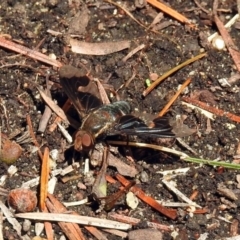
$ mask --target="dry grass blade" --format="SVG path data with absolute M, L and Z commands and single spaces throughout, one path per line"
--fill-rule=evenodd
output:
M 194 26 L 194 25 L 190 23 L 190 20 L 184 16 L 173 9 L 160 2 L 156 0 L 147 0 L 147 2 L 163 11 L 164 12 L 168 14 L 179 21 L 185 23 L 190 24 L 192 25 L 191 26 L 196 28 L 196 26 Z
M 186 86 L 190 84 L 191 80 L 190 78 L 186 80 L 181 87 L 171 99 L 168 103 L 162 110 L 158 115 L 158 116 L 162 116 L 166 113 L 169 108 L 174 102 L 181 93 L 186 87 Z
M 47 195 L 48 187 L 48 181 L 50 169 L 49 148 L 45 148 L 43 157 L 42 162 L 41 172 L 40 189 L 40 208 L 42 212 L 45 208 L 45 203 Z
M 181 158 L 185 158 L 189 157 L 188 155 L 182 152 L 178 151 L 174 149 L 172 149 L 165 147 L 157 145 L 144 143 L 132 142 L 115 141 L 107 141 L 109 144 L 114 145 L 132 146 L 138 147 L 149 148 L 153 149 L 170 153 L 174 154 L 181 157 Z
M 61 117 L 57 116 L 53 123 L 50 125 L 49 130 L 51 132 L 53 132 L 61 121 L 62 120 Z M 68 99 L 65 103 L 62 108 L 63 111 L 66 112 L 68 111 L 72 104 L 70 100 Z
M 98 227 L 109 228 L 124 230 L 128 230 L 131 229 L 131 225 L 110 220 L 90 217 L 78 215 L 55 213 L 19 213 L 15 215 L 18 218 L 24 218 L 37 220 L 44 221 L 53 221 L 62 222 L 75 223 L 85 225 L 90 225 Z
M 190 59 L 188 59 L 188 60 L 173 68 L 167 72 L 165 73 L 159 78 L 150 85 L 143 93 L 143 95 L 144 97 L 150 93 L 159 83 L 172 74 L 182 68 L 196 61 L 205 56 L 206 56 L 206 53 L 201 53 L 203 54 L 200 54 Z

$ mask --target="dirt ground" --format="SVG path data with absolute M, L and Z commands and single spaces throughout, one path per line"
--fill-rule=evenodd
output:
M 181 103 L 181 97 L 189 96 L 236 115 L 240 115 L 240 97 L 238 80 L 225 88 L 219 83 L 219 79 L 228 79 L 238 72 L 227 49 L 219 51 L 206 42 L 208 36 L 217 30 L 211 14 L 213 0 L 197 1 L 191 0 L 187 1 L 169 0 L 167 4 L 194 22 L 199 29 L 193 29 L 164 14 L 160 22 L 156 25 L 163 28 L 154 32 L 144 28 L 131 18 L 123 9 L 103 1 L 64 1 L 56 0 L 28 1 L 2 0 L 0 10 L 0 24 L 1 34 L 8 34 L 12 40 L 29 48 L 37 50 L 47 55 L 54 54 L 62 64 L 67 64 L 86 69 L 91 77 L 97 78 L 103 83 L 112 103 L 119 98 L 128 102 L 136 114 L 145 112 L 154 116 L 160 112 L 180 86 L 190 77 L 192 81 L 185 91 L 170 108 L 166 115 L 173 125 L 176 121 L 176 116 L 182 116 L 186 132 L 181 139 L 189 146 L 184 146 L 176 139 L 160 144 L 177 150 L 194 157 L 238 163 L 240 125 L 226 117 L 216 116 L 214 120 L 209 120 L 197 110 L 192 110 Z M 114 152 L 115 157 L 136 168 L 139 172 L 136 176 L 127 178 L 135 181 L 137 186 L 154 199 L 169 202 L 183 202 L 163 184 L 161 171 L 179 169 L 189 167 L 189 171 L 172 178 L 178 190 L 188 197 L 197 192 L 197 196 L 193 200 L 205 210 L 199 213 L 191 212 L 187 207 L 176 207 L 178 217 L 173 221 L 141 201 L 136 209 L 132 210 L 126 205 L 124 197 L 121 197 L 111 211 L 139 219 L 142 223 L 134 226 L 132 230 L 148 228 L 144 222 L 149 221 L 173 227 L 171 231 L 161 231 L 164 239 L 197 239 L 207 233 L 209 237 L 203 239 L 226 239 L 240 234 L 239 220 L 240 190 L 237 170 L 190 163 L 181 160 L 173 154 L 150 150 L 121 148 Z M 71 164 L 72 148 L 59 130 L 49 132 L 49 127 L 57 115 L 53 113 L 44 133 L 38 132 L 39 122 L 46 106 L 37 89 L 36 83 L 46 89 L 46 78 L 53 82 L 51 89 L 51 96 L 61 108 L 68 97 L 60 86 L 57 69 L 4 48 L 0 47 L 1 64 L 0 69 L 0 97 L 1 131 L 8 137 L 18 129 L 19 134 L 11 140 L 16 141 L 27 129 L 26 115 L 30 116 L 35 134 L 42 151 L 47 147 L 51 150 L 57 149 L 59 153 L 55 168 L 64 168 Z M 8 190 L 21 187 L 23 183 L 39 176 L 41 163 L 32 141 L 19 141 L 23 151 L 19 159 L 13 164 L 19 170 L 13 176 L 9 175 L 1 186 Z M 81 164 L 80 168 L 66 176 L 72 179 L 64 183 L 59 175 L 54 194 L 60 202 L 76 201 L 86 197 L 91 193 L 91 187 L 84 182 L 83 172 L 84 164 Z M 108 42 L 124 40 L 130 40 L 131 47 L 108 55 L 85 55 L 72 52 L 66 40 L 70 34 L 85 42 Z M 121 1 L 122 6 L 130 12 L 132 16 L 145 26 L 149 26 L 160 11 L 148 4 L 137 1 Z M 146 80 L 160 76 L 172 68 L 204 51 L 208 52 L 206 56 L 172 74 L 145 97 L 141 95 L 146 88 Z M 218 14 L 224 24 L 237 13 L 237 2 L 230 1 L 219 1 Z M 91 205 L 68 207 L 81 215 L 107 218 L 108 212 L 104 210 L 98 214 Z M 2 232 L 5 239 L 20 239 L 8 221 L 4 219 Z M 230 28 L 230 34 L 240 49 L 240 32 L 237 24 Z M 146 46 L 137 52 L 125 62 L 121 60 L 132 50 L 142 44 Z M 26 233 L 31 238 L 35 237 L 34 220 Z M 58 240 L 63 233 L 57 224 L 52 223 Z M 8 166 L 1 161 L 0 176 L 6 175 Z M 108 185 L 108 195 L 118 191 L 117 186 Z M 110 166 L 106 172 L 113 177 L 117 172 L 116 168 Z M 96 239 L 87 230 L 82 229 L 86 239 Z M 104 232 L 107 239 L 123 239 L 120 237 Z M 77 112 L 72 109 L 69 114 L 80 122 Z M 220 190 L 221 186 L 234 194 L 233 198 Z M 91 166 L 96 176 L 100 168 Z M 68 130 L 72 135 L 75 129 L 69 126 Z M 31 189 L 39 193 L 39 187 L 35 186 Z M 110 89 L 119 90 L 117 96 Z M 126 159 L 132 155 L 134 163 Z M 0 198 L 7 205 L 5 195 Z M 199 2 L 204 9 L 198 7 L 195 2 Z M 155 141 L 143 138 L 142 141 Z M 123 85 L 131 79 L 128 86 Z M 46 238 L 45 232 L 40 235 Z M 60 33 L 54 34 L 48 30 Z M 85 190 L 79 186 L 86 186 Z M 19 219 L 22 225 L 23 220 Z

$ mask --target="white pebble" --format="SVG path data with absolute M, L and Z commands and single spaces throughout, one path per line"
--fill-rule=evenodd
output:
M 131 192 L 128 192 L 126 196 L 126 202 L 128 206 L 132 209 L 136 209 L 138 205 L 139 202 L 137 197 Z
M 225 43 L 222 37 L 218 35 L 217 36 L 213 38 L 212 43 L 213 47 L 217 49 L 218 50 L 223 50 L 225 47 Z

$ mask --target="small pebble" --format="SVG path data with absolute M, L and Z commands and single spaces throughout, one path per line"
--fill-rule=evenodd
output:
M 222 37 L 218 35 L 219 36 L 214 37 L 212 41 L 212 44 L 215 49 L 219 50 L 223 50 L 225 47 L 225 43 Z
M 23 231 L 27 232 L 28 231 L 30 230 L 31 225 L 31 221 L 27 219 L 26 218 L 23 222 Z
M 142 183 L 143 181 L 145 183 L 149 181 L 149 177 L 146 171 L 142 171 L 140 175 L 140 179 Z
M 51 156 L 52 160 L 57 161 L 59 157 L 59 151 L 56 149 L 54 149 L 50 151 L 49 155 Z
M 40 222 L 36 222 L 35 225 L 35 232 L 36 236 L 40 236 L 44 230 L 44 223 Z
M 0 151 L 0 161 L 1 161 L 8 164 L 12 164 L 16 162 L 21 155 L 22 153 L 22 149 L 20 145 L 15 142 L 8 139 L 5 135 L 1 133 L 1 137 L 0 142 L 1 140 Z
M 86 190 L 87 188 L 82 182 L 78 182 L 77 187 L 82 190 Z
M 132 209 L 136 209 L 139 203 L 139 201 L 137 197 L 131 192 L 128 192 L 126 196 L 126 202 L 128 206 Z
M 31 212 L 36 208 L 37 204 L 37 200 L 36 193 L 28 189 L 20 188 L 16 189 L 14 189 L 9 192 L 8 199 L 8 205 L 18 212 L 22 212 L 23 213 L 27 212 Z

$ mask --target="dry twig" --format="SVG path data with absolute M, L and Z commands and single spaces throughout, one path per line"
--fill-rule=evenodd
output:
M 223 39 L 228 49 L 229 53 L 230 53 L 235 64 L 239 72 L 240 70 L 240 53 L 237 47 L 233 41 L 230 35 L 217 15 L 217 5 L 218 5 L 216 0 L 215 0 L 213 5 L 213 9 L 214 19 L 219 31 L 220 32 Z
M 196 26 L 191 23 L 189 19 L 184 16 L 173 9 L 160 2 L 156 0 L 147 0 L 147 2 L 161 10 L 174 18 L 183 23 L 190 24 L 191 27 L 196 28 Z
M 174 219 L 177 217 L 177 213 L 176 210 L 172 209 L 168 209 L 164 207 L 160 204 L 157 202 L 152 198 L 148 196 L 139 188 L 135 186 L 133 186 L 130 190 L 138 197 L 143 201 L 150 205 L 152 207 L 160 212 L 164 215 L 172 219 Z M 119 174 L 117 174 L 116 177 L 121 183 L 125 186 L 129 185 L 131 183 L 129 181 Z

